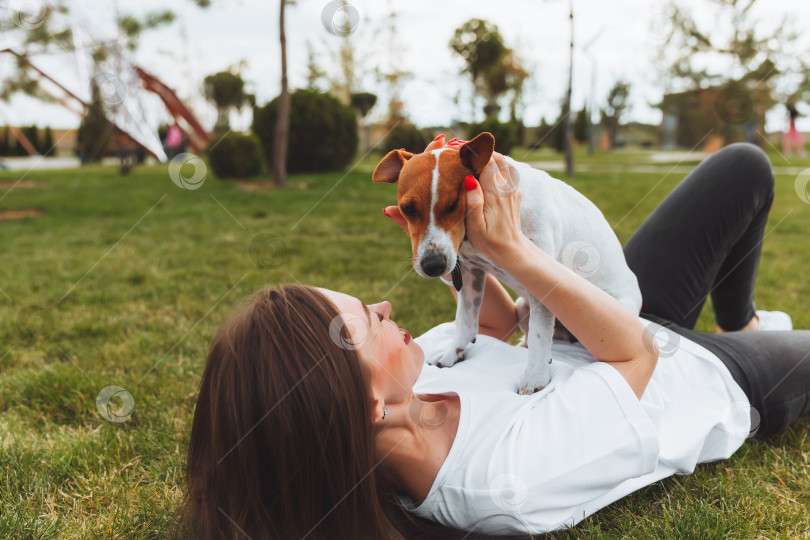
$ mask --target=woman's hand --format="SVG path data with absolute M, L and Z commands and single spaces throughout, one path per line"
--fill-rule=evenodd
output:
M 465 220 L 467 236 L 474 248 L 499 264 L 524 242 L 526 238 L 521 229 L 520 220 L 520 206 L 522 198 L 517 170 L 507 163 L 503 155 L 495 153 L 480 175 L 480 182 L 473 183 L 473 179 L 467 179 L 467 212 Z

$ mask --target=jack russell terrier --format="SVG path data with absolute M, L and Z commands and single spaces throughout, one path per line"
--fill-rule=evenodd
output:
M 551 346 L 555 325 L 555 316 L 511 276 L 475 250 L 465 235 L 466 193 L 464 185 L 467 175 L 478 177 L 493 155 L 495 139 L 490 133 L 485 132 L 457 147 L 450 146 L 419 154 L 398 150 L 389 152 L 377 166 L 372 177 L 373 182 L 398 183 L 398 206 L 407 223 L 412 243 L 413 267 L 419 275 L 430 278 L 452 273 L 453 283 L 458 292 L 455 338 L 449 350 L 427 360 L 430 364 L 448 367 L 463 359 L 463 350 L 475 340 L 487 272 L 509 286 L 529 304 L 528 329 L 522 323 L 529 352 L 529 362 L 519 389 L 520 394 L 532 394 L 550 383 Z M 523 194 L 520 210 L 521 228 L 525 235 L 547 253 L 616 298 L 634 314 L 640 313 L 642 298 L 636 277 L 627 265 L 620 243 L 599 209 L 575 189 L 542 171 L 506 157 L 516 184 Z

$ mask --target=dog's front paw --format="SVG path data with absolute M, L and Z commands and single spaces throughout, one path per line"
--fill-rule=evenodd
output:
M 457 348 L 453 347 L 444 352 L 434 355 L 427 363 L 440 367 L 452 367 L 455 363 L 464 359 L 463 348 Z
M 520 384 L 518 393 L 522 395 L 530 395 L 540 391 L 550 384 L 551 378 L 550 367 L 549 363 L 543 363 L 538 366 L 533 366 L 529 363 Z

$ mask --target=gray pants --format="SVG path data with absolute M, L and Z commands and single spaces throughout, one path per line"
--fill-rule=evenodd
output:
M 675 188 L 645 221 L 623 248 L 628 264 L 637 276 L 643 297 L 642 316 L 664 326 L 712 351 L 727 367 L 758 413 L 757 437 L 782 431 L 798 417 L 810 411 L 810 331 L 766 332 L 745 332 L 709 334 L 693 330 L 707 296 L 711 295 L 717 325 L 727 330 L 736 330 L 748 323 L 755 313 L 754 288 L 765 226 L 773 198 L 774 181 L 769 159 L 758 147 L 746 143 L 730 145 L 704 161 Z

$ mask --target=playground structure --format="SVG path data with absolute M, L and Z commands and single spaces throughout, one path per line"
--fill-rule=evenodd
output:
M 141 67 L 130 63 L 121 73 L 130 78 L 126 83 L 121 76 L 108 73 L 99 73 L 93 76 L 102 93 L 108 85 L 110 97 L 103 99 L 105 113 L 113 129 L 111 135 L 115 144 L 115 153 L 121 158 L 123 167 L 135 156 L 141 156 L 147 153 L 162 163 L 167 157 L 162 144 L 155 130 L 148 125 L 143 115 L 143 106 L 139 98 L 145 91 L 158 96 L 169 113 L 188 139 L 189 148 L 198 154 L 208 147 L 210 136 L 195 116 L 171 88 L 158 78 Z M 15 56 L 20 64 L 26 66 L 36 78 L 39 90 L 50 97 L 57 103 L 83 118 L 89 106 L 88 102 L 37 66 L 26 56 L 10 47 L 0 51 Z M 5 122 L 11 134 L 30 156 L 38 154 L 32 144 L 19 129 Z

